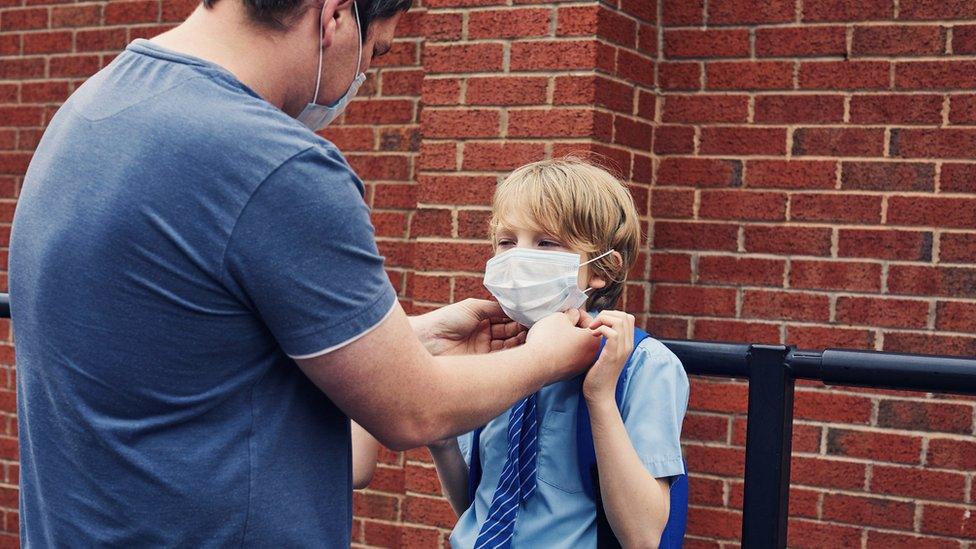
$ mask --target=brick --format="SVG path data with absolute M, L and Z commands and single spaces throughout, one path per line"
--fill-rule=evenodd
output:
M 450 237 L 452 234 L 452 211 L 445 209 L 418 209 L 414 214 L 410 226 L 411 237 L 439 236 Z
M 745 181 L 746 186 L 758 188 L 817 189 L 834 189 L 836 178 L 836 161 L 784 160 L 748 160 L 746 164 Z
M 791 255 L 829 256 L 831 246 L 831 230 L 827 228 L 807 227 L 795 227 L 747 225 L 744 230 L 745 244 L 745 251 L 752 253 L 767 253 Z
M 421 115 L 421 125 L 425 136 L 433 138 L 452 138 L 491 137 L 499 135 L 500 129 L 500 116 L 497 110 L 474 110 L 470 109 L 442 110 L 424 109 Z
M 654 219 L 668 218 L 675 219 L 689 219 L 693 216 L 694 198 L 694 191 L 689 190 L 655 189 L 651 195 L 651 214 Z
M 419 159 L 417 161 L 418 169 L 426 171 L 446 170 L 451 171 L 456 170 L 458 161 L 457 154 L 458 146 L 456 143 L 434 142 L 421 142 Z
M 707 474 L 727 475 L 739 477 L 743 474 L 745 453 L 743 449 L 711 446 L 702 446 L 689 444 L 685 446 L 687 464 L 689 470 Z M 741 521 L 735 521 L 734 528 L 738 532 Z
M 334 125 L 327 128 L 321 135 L 333 143 L 343 151 L 368 151 L 373 150 L 375 139 L 373 129 L 368 127 L 360 127 L 338 126 Z
M 161 3 L 161 7 L 162 11 L 161 16 L 162 21 L 181 22 L 187 18 L 201 3 L 194 0 L 169 0 Z
M 0 106 L 0 119 L 4 120 L 4 126 L 20 127 L 41 126 L 43 118 L 43 108 L 32 106 Z
M 420 497 L 408 495 L 404 498 L 403 507 L 403 521 L 412 523 L 423 524 L 449 529 L 453 527 L 456 522 L 457 518 L 447 501 L 442 498 Z
M 756 98 L 755 109 L 755 123 L 785 123 L 790 124 L 801 123 L 818 124 L 839 123 L 844 121 L 844 97 L 839 95 L 761 95 Z
M 939 1 L 925 0 L 901 0 L 899 15 L 899 19 L 911 20 L 954 19 L 969 19 L 976 18 L 976 6 L 967 0 L 943 0 Z
M 750 220 L 769 221 L 786 220 L 786 203 L 787 197 L 785 193 L 765 192 L 748 192 L 733 190 L 713 190 L 702 192 L 699 216 L 703 219 Z
M 946 32 L 944 28 L 937 26 L 922 26 L 886 25 L 884 26 L 858 26 L 854 28 L 852 45 L 851 49 L 854 56 L 917 56 L 938 55 L 945 52 Z
M 50 16 L 50 28 L 71 27 L 81 27 L 96 26 L 101 22 L 102 12 L 102 5 L 88 4 L 87 5 L 56 7 L 52 8 Z
M 839 229 L 839 235 L 838 256 L 843 257 L 857 257 L 887 259 L 919 261 L 930 261 L 932 256 L 932 234 L 926 232 L 862 229 Z
M 34 30 L 48 28 L 49 20 L 48 8 L 40 8 L 7 9 L 0 12 L 0 31 L 5 32 L 20 30 Z
M 927 453 L 927 465 L 932 467 L 958 469 L 963 471 L 976 469 L 976 441 L 938 438 L 931 438 Z
M 817 2 L 803 3 L 803 20 L 820 22 L 825 21 L 851 21 L 884 20 L 893 18 L 893 2 L 889 0 L 822 0 Z
M 854 190 L 889 191 L 934 191 L 935 179 L 935 164 L 900 162 L 843 162 L 841 170 L 842 188 Z
M 424 68 L 431 73 L 447 73 L 486 72 L 501 71 L 503 63 L 503 46 L 499 43 L 453 44 L 443 45 L 430 43 L 424 46 Z
M 976 263 L 976 241 L 970 233 L 942 233 L 942 237 L 940 238 L 939 261 L 946 263 Z
M 976 164 L 945 163 L 942 168 L 940 181 L 942 190 L 949 192 L 976 192 Z
M 458 212 L 458 235 L 462 238 L 486 238 L 489 233 L 489 220 L 491 216 L 491 211 L 471 210 L 463 210 Z
M 781 155 L 786 153 L 786 128 L 725 127 L 706 127 L 701 130 L 701 154 L 728 155 Z
M 852 124 L 919 124 L 940 125 L 942 121 L 943 97 L 938 95 L 924 94 L 872 95 L 854 95 L 851 100 L 850 119 Z
M 720 187 L 737 186 L 741 171 L 741 164 L 737 161 L 733 161 L 691 158 L 663 158 L 658 169 L 657 183 L 661 185 L 673 185 L 703 187 Z
M 699 260 L 698 268 L 699 282 L 708 282 L 726 285 L 773 286 L 778 287 L 782 286 L 785 261 L 773 259 L 751 258 L 720 256 L 702 256 Z
M 906 328 L 926 328 L 928 321 L 929 302 L 924 301 L 893 299 L 879 299 L 864 297 L 850 297 L 842 296 L 837 299 L 836 320 L 844 324 Z
M 373 58 L 371 65 L 373 67 L 398 67 L 415 65 L 419 57 L 420 48 L 416 42 L 399 40 L 401 41 L 394 41 L 391 50 L 386 54 L 380 57 Z
M 718 509 L 698 507 L 689 507 L 687 521 L 687 532 L 691 535 L 723 539 L 736 539 L 740 533 L 741 513 L 724 509 Z
M 45 64 L 44 58 L 38 57 L 5 59 L 0 59 L 0 79 L 20 79 L 39 78 L 44 76 Z
M 793 63 L 768 61 L 758 62 L 715 62 L 706 64 L 707 78 L 707 88 L 715 90 L 781 90 L 793 88 Z
M 879 405 L 878 416 L 878 426 L 894 429 L 921 431 L 929 431 L 968 434 L 972 433 L 973 409 L 972 405 L 898 400 L 882 400 Z
M 742 310 L 742 318 L 749 318 L 799 320 L 821 322 L 827 321 L 830 315 L 829 298 L 825 295 L 806 293 L 763 290 L 746 290 L 743 295 Z
M 669 95 L 664 98 L 662 118 L 663 122 L 676 123 L 694 123 L 707 122 L 730 123 L 745 123 L 748 118 L 748 106 L 749 98 L 745 95 Z
M 952 40 L 953 53 L 958 54 L 971 54 L 976 53 L 976 25 L 969 24 L 967 25 L 953 25 L 953 42 Z
M 406 157 L 399 155 L 386 155 L 382 156 L 370 155 L 346 155 L 358 175 L 363 179 L 368 181 L 385 180 L 403 181 L 409 177 L 409 166 Z
M 667 338 L 684 338 L 688 337 L 688 320 L 674 317 L 670 315 L 662 316 L 648 315 L 648 320 L 644 325 L 646 330 L 650 333 L 654 333 L 656 337 Z
M 633 109 L 634 102 L 633 87 L 598 75 L 568 75 L 556 77 L 553 98 L 553 105 L 595 105 L 630 114 Z M 539 82 L 519 82 L 518 86 L 523 94 L 532 92 L 533 96 L 532 100 L 525 103 L 541 104 L 546 102 L 546 79 L 542 78 L 535 79 L 521 78 L 520 80 L 535 80 Z M 495 89 L 505 81 L 497 77 L 483 78 L 486 93 L 499 94 Z M 654 96 L 649 96 L 651 113 L 643 113 L 639 111 L 638 115 L 653 119 Z M 517 104 L 522 95 L 512 97 L 517 101 L 511 101 L 504 104 Z M 470 97 L 472 80 L 468 81 L 468 93 Z
M 942 129 L 936 130 L 907 128 L 892 131 L 892 154 L 904 158 L 937 158 L 970 159 L 972 154 L 976 154 L 976 130 L 968 129 Z
M 970 125 L 976 123 L 976 95 L 953 95 L 950 99 L 949 121 L 953 124 L 957 124 Z
M 654 76 L 654 61 L 645 56 L 636 54 L 624 49 L 617 49 L 616 54 L 617 59 L 615 64 L 609 46 L 606 46 L 597 52 L 597 69 L 610 71 L 615 65 L 619 76 L 634 84 L 641 85 L 647 88 L 654 88 L 656 84 Z
M 890 79 L 890 66 L 887 62 L 879 61 L 827 61 L 823 62 L 807 62 L 801 63 L 799 71 L 799 89 L 828 90 L 863 90 L 888 89 Z
M 871 485 L 872 492 L 880 494 L 889 494 L 921 499 L 931 499 L 945 501 L 962 501 L 965 485 L 965 475 L 947 472 L 932 471 L 927 469 L 875 465 Z
M 730 320 L 695 319 L 693 336 L 695 340 L 712 341 L 743 342 L 755 343 L 778 344 L 780 340 L 780 333 L 778 324 Z
M 653 243 L 655 249 L 712 250 L 735 251 L 737 247 L 738 229 L 736 224 L 675 222 L 660 221 L 654 223 Z
M 543 157 L 545 148 L 542 143 L 509 142 L 500 143 L 486 142 L 470 142 L 465 144 L 462 166 L 465 170 L 495 170 L 502 171 L 511 170 L 530 162 L 536 161 Z
M 949 539 L 901 533 L 889 532 L 885 532 L 874 530 L 868 530 L 866 545 L 867 549 L 883 549 L 924 547 L 927 549 L 961 549 L 962 547 L 959 541 L 954 541 Z
M 615 116 L 613 120 L 613 142 L 628 147 L 642 151 L 650 151 L 652 147 L 653 135 L 653 125 L 621 116 Z M 598 127 L 602 113 L 596 113 L 594 124 L 597 128 L 592 132 L 597 137 L 601 137 L 602 130 Z M 551 127 L 558 131 L 559 126 L 550 121 Z M 571 132 L 560 132 L 561 136 L 571 135 Z M 509 127 L 511 132 L 511 113 Z
M 511 70 L 526 71 L 537 70 L 572 69 L 591 69 L 596 66 L 597 56 L 597 44 L 589 40 L 584 41 L 530 42 L 516 42 L 511 45 L 510 62 Z
M 777 23 L 792 22 L 795 16 L 795 3 L 791 0 L 710 0 L 708 8 L 708 19 L 709 25 L 722 25 L 727 24 L 731 25 Z
M 969 229 L 976 227 L 976 199 L 969 199 L 934 197 L 904 197 L 894 196 L 889 199 L 888 208 L 887 223 L 893 225 L 915 225 Z
M 547 92 L 548 80 L 543 77 L 517 77 L 494 76 L 486 77 L 468 78 L 465 96 L 465 103 L 469 105 L 531 105 L 544 104 Z
M 136 23 L 156 22 L 159 21 L 159 2 L 152 0 L 126 0 L 106 4 L 104 14 L 105 20 L 105 24 L 110 25 Z
M 662 8 L 662 23 L 666 26 L 680 26 L 695 25 L 703 22 L 703 17 L 704 11 L 703 0 L 661 0 Z
M 634 48 L 637 43 L 637 23 L 632 19 L 611 9 L 601 9 L 598 13 L 598 26 L 595 32 L 598 36 L 610 42 L 630 48 Z M 625 0 L 631 2 L 633 6 L 649 6 L 650 3 L 639 0 Z M 652 19 L 656 15 L 656 11 L 653 6 L 649 8 L 655 12 L 648 14 Z M 656 49 L 656 32 L 654 38 L 654 46 Z M 557 36 L 563 35 L 557 28 Z M 584 33 L 588 35 L 593 33 Z
M 883 129 L 839 128 L 801 128 L 794 131 L 793 150 L 793 155 L 838 156 L 842 157 L 859 156 L 882 156 L 884 148 L 884 133 Z
M 408 124 L 414 122 L 414 104 L 411 100 L 397 99 L 370 99 L 353 101 L 345 111 L 344 120 L 345 124 L 361 124 L 366 125 L 389 124 Z
M 872 497 L 853 496 L 844 494 L 825 494 L 823 502 L 823 519 L 843 523 L 858 525 L 867 525 L 893 529 L 913 530 L 915 504 L 911 502 L 904 502 Z
M 844 27 L 799 27 L 777 28 L 761 28 L 756 30 L 756 53 L 758 57 L 817 57 L 840 56 L 846 55 L 846 32 Z
M 353 491 L 353 509 L 355 516 L 389 520 L 397 519 L 398 501 L 395 497 L 358 491 Z
M 800 485 L 852 490 L 860 490 L 864 488 L 866 473 L 866 465 L 861 463 L 823 458 L 809 458 L 793 456 L 791 466 L 791 483 Z
M 680 254 L 656 252 L 651 254 L 651 263 L 650 276 L 649 280 L 652 282 L 668 282 L 691 283 L 691 256 L 686 254 Z
M 460 81 L 454 78 L 441 78 L 437 79 L 427 78 L 423 78 L 421 90 L 421 94 L 422 102 L 426 105 L 456 105 L 460 103 L 460 97 L 461 85 Z M 469 104 L 473 104 L 469 100 Z
M 976 333 L 976 303 L 958 302 L 939 302 L 937 306 L 936 327 L 940 330 L 961 332 Z
M 832 262 L 795 260 L 791 262 L 790 275 L 790 287 L 812 289 L 829 289 L 853 291 L 878 292 L 882 286 L 880 282 L 882 270 L 880 263 L 848 262 Z
M 724 416 L 708 415 L 694 413 L 690 413 L 685 416 L 685 420 L 682 427 L 682 437 L 689 440 L 708 441 L 724 442 L 728 437 L 729 423 L 729 418 Z M 721 496 L 717 499 L 721 500 Z
M 885 332 L 884 337 L 884 351 L 907 353 L 971 357 L 976 354 L 976 338 L 957 336 L 951 336 L 923 333 L 895 332 Z
M 680 286 L 659 284 L 653 290 L 651 306 L 653 311 L 660 313 L 667 313 L 712 316 L 735 316 L 736 289 L 712 288 L 690 286 Z
M 748 29 L 721 30 L 715 29 L 697 30 L 683 30 L 665 30 L 664 35 L 664 53 L 669 59 L 695 58 L 748 57 L 750 50 L 750 37 Z
M 900 62 L 896 64 L 895 77 L 895 88 L 905 90 L 925 90 L 958 89 L 969 90 L 976 86 L 976 61 L 950 61 L 918 61 Z
M 967 508 L 932 505 L 924 505 L 923 510 L 921 530 L 923 532 L 955 536 L 967 539 L 976 539 L 976 518 L 973 514 L 974 508 Z
M 659 80 L 661 88 L 667 90 L 696 90 L 701 88 L 702 68 L 702 63 L 686 62 L 663 62 L 658 65 L 659 76 Z
M 26 171 L 32 155 L 31 153 L 23 152 L 0 152 L 0 174 L 23 175 Z
M 872 406 L 870 399 L 855 395 L 846 395 L 834 392 L 799 390 L 794 395 L 794 416 L 799 419 L 818 421 L 867 425 L 871 422 Z
M 72 52 L 72 41 L 73 39 L 71 31 L 57 31 L 53 32 L 26 33 L 23 38 L 23 53 L 26 54 Z
M 127 37 L 124 29 L 97 29 L 93 30 L 77 31 L 75 40 L 76 42 L 76 50 L 80 52 L 87 51 L 115 51 L 124 48 L 127 42 Z
M 21 53 L 21 44 L 22 42 L 21 35 L 17 34 L 7 34 L 3 35 L 0 35 L 0 55 L 7 56 L 14 56 Z
M 549 34 L 551 9 L 521 8 L 519 9 L 491 10 L 472 10 L 468 12 L 467 30 L 469 39 L 491 39 L 544 36 Z M 566 36 L 572 34 L 564 27 L 560 17 L 560 36 Z M 559 10 L 561 15 L 564 10 Z
M 409 283 L 410 291 L 409 296 L 413 299 L 421 301 L 438 302 L 446 302 L 450 301 L 451 290 L 449 277 L 437 276 L 427 276 L 418 274 L 409 278 Z
M 804 221 L 837 222 L 860 224 L 878 224 L 881 220 L 882 197 L 877 196 L 842 194 L 795 194 L 791 196 L 790 219 Z
M 660 155 L 691 154 L 694 152 L 695 128 L 688 126 L 675 126 L 655 125 L 654 130 L 654 153 Z

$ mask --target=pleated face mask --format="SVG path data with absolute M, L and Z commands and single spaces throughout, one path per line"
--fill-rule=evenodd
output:
M 553 313 L 566 311 L 583 306 L 589 296 L 578 287 L 579 268 L 610 254 L 612 250 L 581 264 L 579 254 L 521 248 L 514 248 L 490 259 L 486 266 L 484 285 L 496 299 L 505 313 L 511 318 L 524 326 L 529 327 L 543 318 Z

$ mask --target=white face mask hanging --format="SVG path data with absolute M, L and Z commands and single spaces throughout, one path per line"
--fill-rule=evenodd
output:
M 566 311 L 583 306 L 589 296 L 577 286 L 580 267 L 611 254 L 612 250 L 581 264 L 579 255 L 565 252 L 544 251 L 522 248 L 514 248 L 490 259 L 487 263 L 484 281 L 485 286 L 497 300 L 506 314 L 515 321 L 527 327 L 553 313 Z
M 324 49 L 321 44 L 324 36 L 324 28 L 322 20 L 319 25 L 319 42 L 320 48 L 317 81 L 313 98 L 298 116 L 297 120 L 313 131 L 318 131 L 324 128 L 341 114 L 351 100 L 355 96 L 366 78 L 364 73 L 360 72 L 362 53 L 362 38 L 357 4 L 354 0 L 352 8 L 354 12 L 359 46 L 357 61 L 356 76 L 343 96 L 331 105 L 320 105 L 316 103 L 320 89 Z

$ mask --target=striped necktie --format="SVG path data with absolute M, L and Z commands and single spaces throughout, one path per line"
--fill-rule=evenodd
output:
M 538 445 L 538 425 L 537 410 L 538 392 L 519 402 L 510 412 L 508 431 L 508 451 L 504 467 L 490 505 L 487 517 L 480 530 L 474 548 L 481 549 L 510 548 L 513 535 L 519 505 L 533 495 L 536 489 L 536 480 Z

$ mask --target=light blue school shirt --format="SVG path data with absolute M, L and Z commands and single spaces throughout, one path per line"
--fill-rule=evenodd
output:
M 512 547 L 537 547 L 556 548 L 596 547 L 596 512 L 594 503 L 583 491 L 576 450 L 576 417 L 581 388 L 581 378 L 548 385 L 539 392 L 540 429 L 539 434 L 538 487 L 534 495 L 519 508 Z M 639 344 L 631 358 L 631 373 L 625 385 L 621 412 L 628 435 L 645 468 L 655 478 L 673 477 L 684 473 L 680 441 L 681 426 L 688 402 L 689 386 L 687 376 L 678 358 L 658 340 L 649 337 Z M 473 504 L 461 516 L 451 535 L 451 546 L 456 549 L 473 548 L 480 528 L 485 520 L 505 462 L 509 411 L 488 422 L 480 436 L 482 476 Z M 460 447 L 466 461 L 470 464 L 472 432 L 459 437 Z
M 30 164 L 12 227 L 9 276 L 16 347 L 21 464 L 20 529 L 23 547 L 289 547 L 348 548 L 351 528 L 351 470 L 349 418 L 301 372 L 293 359 L 339 347 L 377 325 L 396 304 L 377 249 L 361 183 L 337 149 L 261 98 L 221 67 L 139 40 L 77 90 L 53 118 Z

